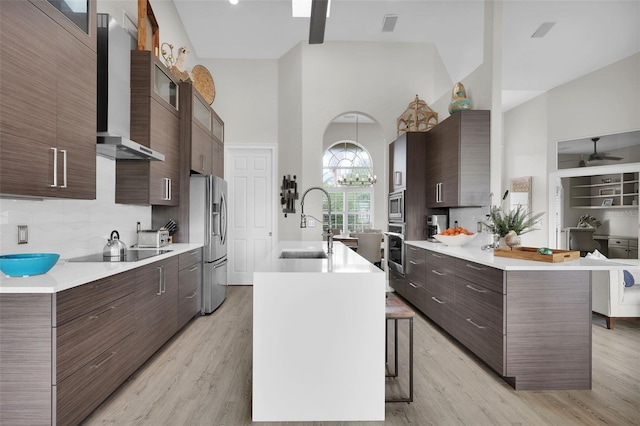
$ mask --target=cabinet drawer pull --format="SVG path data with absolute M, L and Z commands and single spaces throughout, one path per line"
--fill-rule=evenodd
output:
M 198 250 L 199 249 L 196 249 L 190 252 L 188 253 L 192 255 L 193 255 L 197 254 Z
M 58 163 L 57 156 L 57 148 L 50 147 L 52 148 L 49 149 L 53 150 L 53 183 L 49 186 L 52 187 L 57 187 L 57 161 Z
M 60 188 L 67 188 L 67 150 L 61 149 L 60 151 L 63 155 L 63 184 Z
M 193 292 L 189 295 L 184 298 L 186 299 L 190 299 L 194 298 L 197 294 L 197 290 Z
M 440 276 L 444 276 L 445 274 L 440 272 L 436 270 L 432 270 L 432 274 L 433 273 Z
M 418 288 L 417 287 L 414 283 L 410 282 L 409 281 L 409 285 L 414 288 Z
M 111 352 L 108 356 L 97 364 L 92 365 L 90 368 L 96 369 L 100 368 L 103 364 L 113 357 L 116 353 L 117 352 Z
M 410 260 L 409 263 L 414 265 L 418 265 L 420 263 L 413 261 Z
M 481 293 L 486 293 L 486 290 L 482 289 L 479 289 L 474 287 L 470 285 L 466 285 L 466 288 L 468 288 L 476 292 Z
M 163 279 L 163 266 L 158 266 L 157 268 L 159 273 L 158 280 L 158 293 L 155 294 L 159 296 L 162 295 L 163 289 L 162 285 Z
M 115 306 L 112 306 L 97 314 L 93 315 L 92 315 L 88 318 L 92 320 L 97 319 L 104 314 L 109 312 L 115 309 Z
M 437 253 L 431 253 L 432 256 L 437 258 L 442 259 L 444 258 L 444 256 L 436 254 Z
M 483 326 L 479 325 L 472 320 L 473 319 L 467 318 L 466 321 L 470 323 L 476 327 L 476 328 L 481 329 L 485 329 L 485 326 Z
M 196 271 L 199 267 L 197 266 L 196 266 L 192 267 L 192 268 L 187 271 L 190 272 Z
M 433 300 L 439 304 L 444 304 L 444 302 L 435 297 L 432 296 L 431 299 L 432 297 L 432 301 Z
M 466 264 L 466 266 L 475 270 L 482 271 L 486 270 L 486 268 L 480 267 L 478 267 L 474 265 L 468 264 Z
M 418 251 L 418 249 L 411 246 L 408 246 L 409 250 L 414 251 Z

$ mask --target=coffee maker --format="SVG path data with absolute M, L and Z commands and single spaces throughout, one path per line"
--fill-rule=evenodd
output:
M 439 233 L 447 229 L 447 215 L 427 215 L 427 241 L 438 242 L 433 237 L 434 235 Z

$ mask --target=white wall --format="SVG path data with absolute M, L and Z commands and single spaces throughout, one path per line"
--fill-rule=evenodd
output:
M 558 141 L 582 138 L 597 135 L 640 129 L 640 53 L 560 86 L 509 111 L 504 114 L 505 146 L 509 160 L 513 159 L 518 167 L 510 167 L 503 175 L 503 183 L 512 178 L 529 175 L 534 176 L 533 198 L 533 211 L 548 211 L 548 174 L 556 170 L 556 145 Z M 608 213 L 609 217 L 628 229 L 625 234 L 638 232 L 638 210 L 632 210 L 630 214 Z M 543 245 L 552 244 L 548 241 L 550 213 L 546 213 L 542 232 L 534 232 L 536 240 Z M 619 232 L 618 227 L 614 225 L 610 232 Z M 626 224 L 632 225 L 629 229 Z
M 151 229 L 151 207 L 145 206 L 115 204 L 115 161 L 98 156 L 96 160 L 97 171 L 96 200 L 53 200 L 1 199 L 0 226 L 0 254 L 39 252 L 48 252 L 59 253 L 63 259 L 94 253 L 101 253 L 112 230 L 118 230 L 122 241 L 129 246 L 137 242 L 136 231 L 136 222 L 140 220 L 142 229 Z M 17 245 L 17 225 L 29 225 L 29 243 Z
M 441 93 L 448 89 L 437 85 L 444 80 L 440 74 L 444 70 L 434 45 L 421 43 L 402 44 L 394 43 L 376 43 L 336 42 L 319 45 L 301 45 L 302 78 L 300 91 L 302 112 L 301 120 L 302 126 L 301 141 L 290 140 L 280 128 L 280 143 L 301 151 L 301 164 L 300 189 L 322 185 L 322 167 L 323 139 L 326 128 L 335 117 L 347 111 L 359 111 L 371 117 L 381 125 L 384 137 L 380 141 L 383 157 L 373 159 L 378 163 L 387 164 L 387 145 L 397 137 L 396 120 L 417 94 L 428 103 L 434 100 L 429 97 L 434 93 Z M 314 196 L 305 202 L 305 212 L 321 212 L 321 198 Z M 317 239 L 316 233 L 306 229 L 302 234 L 302 239 Z M 378 176 L 379 184 L 386 185 L 388 170 L 385 176 Z M 285 229 L 280 229 L 280 238 L 284 236 Z M 280 90 L 281 103 L 285 90 Z

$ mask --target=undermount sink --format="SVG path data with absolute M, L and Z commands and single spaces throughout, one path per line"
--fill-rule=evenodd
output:
M 327 259 L 327 254 L 323 250 L 315 249 L 288 249 L 282 251 L 279 258 L 284 259 Z

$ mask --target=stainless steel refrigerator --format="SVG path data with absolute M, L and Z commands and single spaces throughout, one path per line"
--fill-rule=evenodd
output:
M 190 179 L 190 208 L 189 239 L 190 243 L 200 243 L 204 244 L 203 255 L 203 261 L 204 265 L 201 298 L 202 302 L 201 313 L 209 314 L 222 304 L 226 297 L 227 287 L 227 182 L 219 177 L 206 175 L 193 175 Z

